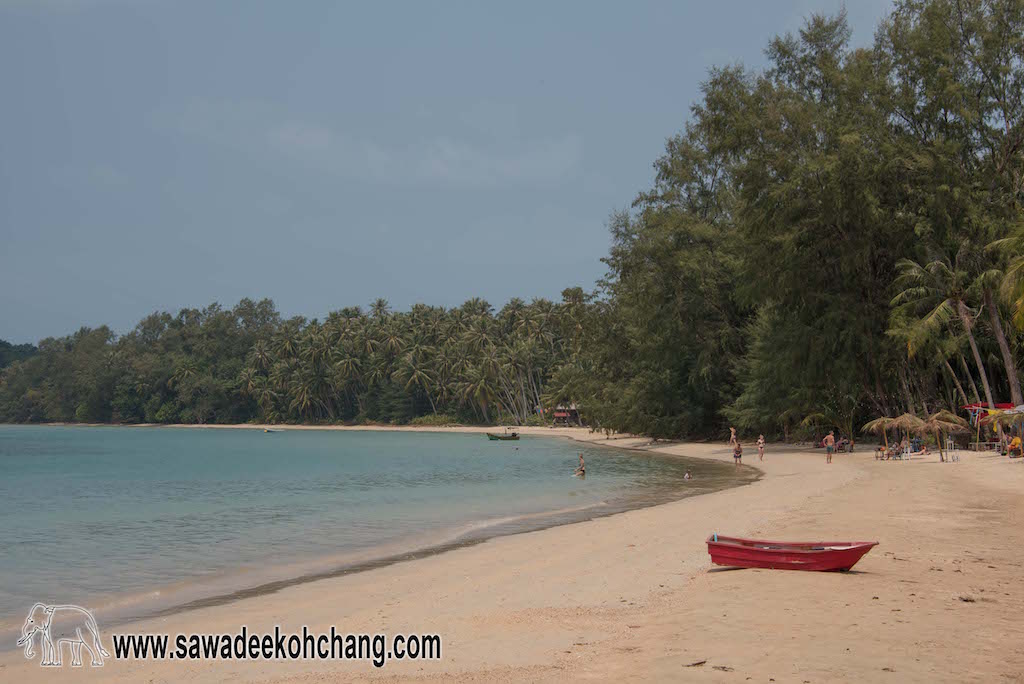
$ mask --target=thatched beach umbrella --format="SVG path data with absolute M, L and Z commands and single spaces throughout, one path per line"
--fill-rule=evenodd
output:
M 920 431 L 925 422 L 915 415 L 910 413 L 905 413 L 895 418 L 891 419 L 890 427 L 892 427 L 909 433 Z
M 924 421 L 915 415 L 910 413 L 905 413 L 895 418 L 891 419 L 889 426 L 895 429 L 900 430 L 906 433 L 915 433 L 919 432 L 924 424 Z
M 873 432 L 874 434 L 882 433 L 885 441 L 886 450 L 888 450 L 887 430 L 892 426 L 893 418 L 887 416 L 883 416 L 865 424 L 862 428 L 862 430 Z
M 945 462 L 942 437 L 944 433 L 962 433 L 969 432 L 969 427 L 966 421 L 952 413 L 943 409 L 929 416 L 921 425 L 920 432 L 932 432 L 936 437 L 940 453 L 940 460 Z

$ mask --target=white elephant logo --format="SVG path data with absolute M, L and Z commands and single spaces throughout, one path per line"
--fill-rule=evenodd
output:
M 29 659 L 34 657 L 33 645 L 36 635 L 39 635 L 41 655 L 40 665 L 44 667 L 58 667 L 62 665 L 62 644 L 69 643 L 73 667 L 82 666 L 82 648 L 88 650 L 91 657 L 91 665 L 95 667 L 103 667 L 103 659 L 111 656 L 103 647 L 96 621 L 91 612 L 79 606 L 71 605 L 48 605 L 37 602 L 30 610 L 22 629 L 22 637 L 17 641 L 17 646 L 24 646 L 24 656 Z

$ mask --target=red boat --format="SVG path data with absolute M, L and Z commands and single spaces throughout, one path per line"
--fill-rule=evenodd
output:
M 823 571 L 848 571 L 879 542 L 782 542 L 741 539 L 714 534 L 707 539 L 708 549 L 712 562 L 718 565 L 735 567 Z

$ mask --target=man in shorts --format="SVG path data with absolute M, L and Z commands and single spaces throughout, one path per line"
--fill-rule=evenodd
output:
M 737 438 L 734 445 L 734 453 L 733 453 L 735 465 L 738 467 L 741 465 L 742 453 L 742 447 L 740 442 Z
M 826 463 L 831 463 L 833 454 L 835 449 L 835 440 L 833 431 L 830 431 L 828 435 L 824 439 L 826 454 Z

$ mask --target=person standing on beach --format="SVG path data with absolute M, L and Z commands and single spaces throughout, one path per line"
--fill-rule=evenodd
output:
M 735 465 L 738 467 L 741 465 L 742 453 L 742 448 L 741 443 L 736 438 L 734 448 L 734 453 L 733 453 Z
M 763 434 L 760 434 L 757 443 L 759 459 L 761 461 L 763 461 L 765 449 L 765 439 Z
M 730 436 L 729 445 L 733 445 L 737 444 L 738 440 L 737 441 L 736 431 L 735 427 L 730 427 Z
M 828 435 L 824 438 L 824 442 L 826 451 L 826 463 L 831 463 L 833 454 L 835 447 L 835 443 L 834 432 L 830 431 Z

